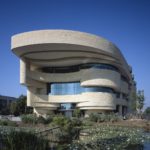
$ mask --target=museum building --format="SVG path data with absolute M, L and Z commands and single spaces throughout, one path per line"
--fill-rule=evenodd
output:
M 92 112 L 116 112 L 122 115 L 124 115 L 131 110 L 132 95 L 136 90 L 136 85 L 132 73 L 132 68 L 129 66 L 121 52 L 114 44 L 103 38 L 98 36 L 87 33 L 68 30 L 37 30 L 39 31 L 34 31 L 22 33 L 12 36 L 11 45 L 12 52 L 16 54 L 20 59 L 20 83 L 27 87 L 27 105 L 33 107 L 36 114 L 43 115 L 51 112 L 58 113 L 62 113 L 68 116 L 71 116 L 74 109 L 79 108 L 84 116 Z

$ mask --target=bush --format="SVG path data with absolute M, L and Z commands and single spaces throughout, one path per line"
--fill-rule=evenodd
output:
M 92 126 L 94 122 L 92 121 L 88 118 L 84 118 L 82 121 L 82 125 L 85 126 Z
M 64 116 L 60 115 L 56 116 L 53 119 L 53 124 L 54 124 L 60 127 L 61 131 L 62 132 L 57 133 L 56 137 L 57 136 L 59 140 L 59 141 L 63 143 L 66 142 L 71 142 L 72 139 L 77 139 L 79 136 L 79 132 L 81 128 L 82 127 L 80 127 L 82 123 L 79 118 L 68 118 Z
M 0 120 L 0 125 L 3 126 L 13 126 L 13 127 L 17 126 L 17 123 L 9 120 Z
M 81 126 L 82 125 L 82 121 L 78 118 L 75 117 L 71 118 L 71 122 L 73 127 Z
M 122 117 L 118 115 L 113 113 L 107 114 L 102 113 L 102 114 L 95 113 L 91 113 L 89 116 L 90 121 L 97 122 L 114 122 L 118 121 L 122 119 Z
M 27 107 L 27 103 L 26 105 L 27 101 L 27 97 L 23 95 L 20 95 L 17 99 L 17 101 L 12 102 L 9 107 L 9 111 L 12 112 L 10 113 L 16 116 L 18 116 L 24 114 L 29 114 L 33 112 L 33 108 L 31 107 Z
M 52 122 L 52 117 L 50 116 L 48 116 L 45 118 L 41 116 L 40 116 L 37 118 L 37 122 L 43 124 L 48 124 Z
M 23 123 L 36 124 L 38 123 L 38 117 L 34 114 L 30 114 L 26 115 L 22 115 L 21 118 Z
M 8 124 L 9 123 L 5 120 L 0 120 L 0 125 L 3 126 L 7 126 Z
M 45 119 L 45 124 L 48 124 L 52 122 L 53 118 L 53 116 L 52 115 L 48 115 Z
M 41 116 L 40 115 L 37 119 L 37 123 L 45 124 L 45 118 Z
M 78 127 L 82 125 L 82 121 L 78 118 L 73 117 L 75 118 L 68 118 L 62 115 L 57 115 L 59 116 L 56 116 L 53 118 L 53 122 L 54 124 L 59 126 L 63 129 L 67 131 L 68 130 L 70 130 L 70 128 Z
M 69 122 L 69 119 L 62 115 L 56 115 L 58 116 L 54 116 L 53 118 L 53 122 L 56 126 L 57 125 L 61 127 L 65 127 Z
M 81 110 L 79 109 L 75 109 L 73 112 L 73 116 L 79 118 L 81 115 Z
M 48 150 L 48 141 L 45 139 L 41 137 L 36 136 L 35 133 L 22 131 L 17 131 L 13 130 L 9 132 L 9 133 L 1 135 L 0 137 L 3 137 L 2 144 L 5 149 L 6 150 Z
M 22 115 L 21 118 L 23 123 L 34 124 L 40 123 L 41 124 L 47 124 L 52 122 L 52 117 L 50 116 L 48 116 L 45 118 L 41 116 L 37 117 L 36 114 L 29 114 L 25 115 Z
M 89 116 L 90 121 L 97 122 L 98 120 L 98 114 L 96 113 L 91 113 Z

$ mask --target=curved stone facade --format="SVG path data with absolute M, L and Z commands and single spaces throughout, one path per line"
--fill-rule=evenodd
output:
M 78 108 L 82 110 L 84 114 L 91 112 L 113 111 L 125 114 L 130 109 L 131 93 L 135 91 L 135 86 L 133 86 L 133 81 L 131 72 L 131 68 L 127 63 L 119 49 L 112 43 L 100 37 L 90 34 L 81 32 L 65 30 L 41 30 L 37 31 L 27 32 L 12 36 L 11 46 L 12 50 L 20 59 L 20 83 L 28 87 L 27 96 L 27 105 L 34 107 L 36 113 L 41 115 L 50 111 L 67 111 L 68 109 L 72 111 L 74 108 Z M 63 108 L 69 104 L 74 107 Z M 62 106 L 63 110 L 60 110 Z

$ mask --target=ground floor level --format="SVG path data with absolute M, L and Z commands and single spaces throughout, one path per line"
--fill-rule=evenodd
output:
M 38 107 L 34 108 L 34 112 L 38 115 L 45 115 L 50 113 L 59 114 L 65 115 L 66 117 L 70 117 L 74 116 L 74 114 L 75 110 L 79 110 L 81 116 L 86 117 L 87 117 L 92 113 L 112 113 L 110 112 L 117 113 L 119 115 L 125 116 L 128 112 L 128 107 L 124 105 L 116 105 L 116 109 L 90 109 L 92 108 L 88 109 L 81 109 L 77 108 L 75 103 L 61 103 L 59 108 L 55 110 L 51 110 L 47 108 L 42 108 Z

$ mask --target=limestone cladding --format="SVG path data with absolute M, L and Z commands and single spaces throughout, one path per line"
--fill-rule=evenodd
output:
M 65 103 L 71 103 L 76 104 L 76 108 L 86 111 L 87 114 L 93 112 L 110 111 L 114 111 L 117 109 L 117 105 L 122 106 L 129 108 L 132 100 L 132 93 L 136 91 L 136 87 L 132 78 L 131 67 L 127 63 L 124 57 L 119 49 L 112 43 L 98 36 L 86 33 L 76 31 L 64 30 L 41 30 L 37 31 L 26 32 L 12 36 L 11 44 L 11 48 L 13 52 L 20 58 L 20 83 L 27 86 L 27 105 L 34 107 L 34 111 L 38 114 L 44 114 L 50 111 L 58 110 L 60 108 L 60 104 Z M 83 92 L 77 94 L 55 95 L 49 94 L 49 88 L 47 87 L 54 83 L 69 83 L 72 82 L 79 82 L 82 88 L 86 87 L 89 88 L 97 87 L 109 88 L 114 92 L 96 91 L 98 92 L 93 91 Z M 85 64 L 105 64 L 114 67 L 118 69 L 107 68 L 89 67 L 83 69 L 79 68 L 79 69 L 75 71 L 61 72 L 47 72 L 43 71 L 43 68 L 60 68 L 67 67 L 84 65 Z

